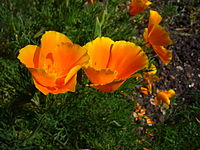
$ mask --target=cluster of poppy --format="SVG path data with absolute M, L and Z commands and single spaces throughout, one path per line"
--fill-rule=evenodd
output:
M 129 78 L 138 71 L 148 66 L 148 58 L 141 48 L 133 43 L 125 41 L 114 41 L 107 37 L 99 37 L 82 47 L 78 44 L 74 44 L 68 37 L 63 34 L 53 31 L 48 31 L 41 37 L 41 47 L 33 45 L 29 45 L 21 49 L 18 58 L 29 70 L 32 74 L 35 86 L 44 94 L 53 93 L 53 94 L 64 93 L 68 91 L 75 91 L 77 72 L 82 68 L 85 72 L 91 82 L 90 86 L 104 92 L 111 92 L 117 89 Z M 152 46 L 160 58 L 167 64 L 171 58 L 171 51 L 167 51 L 163 46 L 167 46 L 167 44 L 172 44 L 168 34 L 159 24 L 162 18 L 156 11 L 150 11 L 150 17 L 148 26 L 145 30 L 144 37 L 145 41 L 148 42 L 147 47 Z M 132 10 L 138 8 L 137 13 L 147 8 L 152 3 L 146 0 L 133 0 L 130 9 Z M 151 93 L 152 82 L 150 82 L 150 75 L 145 75 L 149 86 L 149 92 Z M 89 3 L 93 3 L 93 0 L 88 0 Z M 170 56 L 170 58 L 166 58 L 165 56 Z M 142 7 L 136 7 L 140 5 Z
M 18 59 L 28 68 L 32 75 L 36 88 L 40 90 L 43 94 L 54 93 L 52 94 L 64 93 L 68 91 L 75 91 L 77 73 L 82 67 L 89 79 L 92 83 L 90 86 L 104 92 L 111 92 L 115 90 L 121 86 L 132 74 L 144 68 L 148 65 L 148 59 L 141 47 L 137 46 L 133 43 L 124 41 L 119 41 L 113 42 L 110 38 L 106 37 L 99 37 L 82 47 L 79 45 L 75 44 L 66 36 L 58 32 L 52 31 L 48 31 L 41 37 L 41 47 L 33 45 L 29 45 L 23 48 L 19 52 Z
M 160 79 L 156 74 L 157 70 L 155 66 L 156 65 L 151 64 L 150 69 L 149 67 L 149 71 L 145 72 L 143 77 L 144 79 L 143 86 L 145 86 L 140 88 L 141 93 L 142 93 L 146 95 L 152 95 L 153 93 L 153 92 L 152 88 L 156 81 L 159 81 Z M 164 114 L 165 112 L 169 107 L 170 103 L 170 98 L 171 98 L 175 95 L 175 91 L 171 89 L 167 91 L 157 90 L 157 95 L 154 97 L 155 98 L 150 100 L 151 104 L 155 105 L 156 106 L 163 105 L 161 106 L 161 110 Z

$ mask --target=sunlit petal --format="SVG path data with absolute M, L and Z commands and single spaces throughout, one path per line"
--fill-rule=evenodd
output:
M 111 82 L 114 81 L 115 77 L 116 79 L 117 73 L 117 72 L 110 69 L 103 69 L 97 70 L 93 68 L 89 67 L 85 68 L 84 70 L 90 81 L 94 84 L 106 84 Z
M 38 61 L 39 63 L 38 56 L 39 53 L 38 52 L 40 51 L 40 47 L 33 45 L 29 45 L 25 47 L 20 50 L 19 53 L 18 57 L 17 57 L 21 62 L 22 63 L 28 68 L 34 68 L 36 67 L 37 69 L 38 65 Z
M 142 69 L 148 65 L 148 59 L 146 55 L 138 45 L 137 47 L 134 43 L 123 41 L 118 41 L 116 42 L 115 42 L 112 48 L 111 53 L 110 59 L 108 64 L 108 68 L 112 68 L 110 69 L 115 70 L 118 72 L 117 79 L 124 79 L 130 76 L 137 71 Z
M 110 39 L 111 38 L 105 37 L 98 37 L 100 38 L 96 38 L 95 40 L 88 43 L 84 46 L 88 51 L 88 54 L 90 58 L 88 66 L 91 66 L 96 69 L 103 69 L 107 68 L 107 65 L 110 57 L 110 53 L 112 46 L 114 43 L 115 42 Z

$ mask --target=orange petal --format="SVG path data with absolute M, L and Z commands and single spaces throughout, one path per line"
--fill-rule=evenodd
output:
M 95 39 L 95 40 L 88 43 L 84 46 L 88 51 L 88 54 L 90 58 L 88 66 L 93 67 L 95 69 L 103 69 L 107 68 L 108 60 L 109 62 L 111 48 L 113 43 L 115 42 L 110 39 L 111 38 L 105 37 L 99 37 Z
M 168 32 L 166 32 L 164 28 L 159 25 L 155 24 L 154 23 L 152 30 L 149 30 L 148 39 L 148 40 L 152 46 L 153 45 L 167 46 L 173 43 L 172 42 L 172 41 L 169 36 Z
M 162 20 L 162 18 L 157 11 L 150 10 L 150 17 L 149 18 L 148 29 L 150 33 L 152 29 L 155 24 L 159 24 Z
M 117 72 L 115 71 L 110 70 L 112 69 L 103 69 L 97 70 L 93 68 L 89 67 L 85 68 L 84 70 L 90 81 L 94 84 L 106 84 L 112 82 L 116 77 L 117 76 Z
M 124 79 L 131 76 L 131 74 L 132 74 L 142 69 L 148 65 L 148 59 L 146 55 L 138 45 L 137 47 L 134 43 L 123 41 L 119 41 L 115 42 L 112 48 L 111 53 L 110 59 L 107 67 L 118 72 L 117 79 Z
M 32 75 L 34 80 L 38 82 L 36 83 L 38 83 L 44 86 L 49 87 L 53 87 L 57 85 L 55 84 L 56 78 L 56 74 L 48 74 L 42 69 L 29 68 L 29 72 L 30 71 Z
M 146 94 L 144 95 L 148 95 L 148 91 L 147 88 L 141 87 L 140 89 L 141 93 Z
M 162 102 L 168 104 L 166 105 L 170 105 L 170 101 L 168 96 L 163 92 L 161 92 L 157 93 L 157 97 L 156 95 L 157 100 L 162 101 Z
M 166 93 L 168 97 L 171 98 L 175 95 L 175 91 L 172 89 L 171 89 L 167 91 L 164 91 L 165 95 Z
M 47 87 L 44 86 L 39 83 L 38 81 L 34 80 L 35 87 L 44 94 L 46 95 L 50 93 L 53 93 L 51 92 L 55 90 L 55 88 Z
M 50 87 L 41 85 L 40 83 L 35 80 L 34 79 L 34 83 L 37 89 L 39 89 L 42 93 L 46 95 L 50 93 L 54 94 L 65 93 L 69 91 L 73 92 L 75 91 L 76 79 L 76 74 L 64 85 L 60 86 L 58 85 L 54 87 Z
M 148 42 L 149 42 L 148 39 L 149 41 L 148 36 L 148 28 L 145 28 L 144 31 L 143 36 L 145 41 Z M 151 47 L 146 47 L 149 48 Z M 148 46 L 148 45 L 147 44 L 147 46 Z
M 53 55 L 54 63 L 52 67 L 53 70 L 51 71 L 57 72 L 59 75 L 60 76 L 66 75 L 71 69 L 72 68 L 78 65 L 83 65 L 89 62 L 89 56 L 87 54 L 87 50 L 84 48 L 76 44 L 66 43 L 65 44 L 61 44 L 57 46 L 56 51 L 51 55 Z
M 44 35 L 42 36 L 41 41 L 41 51 L 40 58 L 38 59 L 42 59 L 46 58 L 49 53 L 54 53 L 56 50 L 58 45 L 69 43 L 73 44 L 72 43 L 72 42 L 68 37 L 61 33 L 54 31 L 46 31 Z M 40 62 L 40 69 L 41 67 L 42 65 L 43 67 L 43 62 Z
M 106 92 L 111 92 L 117 90 L 124 82 L 124 80 L 117 80 L 119 81 L 115 81 L 107 84 L 101 84 L 103 85 L 99 84 L 91 84 L 90 86 L 101 91 Z
M 156 53 L 164 64 L 166 65 L 171 61 L 172 57 L 172 51 L 170 50 L 168 50 L 162 46 L 155 46 L 154 44 L 153 48 Z
M 19 52 L 19 54 L 17 58 L 28 68 L 33 68 L 38 67 L 39 58 L 38 54 L 39 54 L 38 52 L 40 51 L 40 47 L 33 45 L 27 45 L 26 47 L 22 48 Z
M 77 81 L 76 78 L 77 78 L 77 74 L 73 74 L 75 75 L 71 77 L 67 82 L 65 80 L 65 85 L 60 86 L 56 91 L 52 92 L 54 94 L 65 93 L 69 91 L 74 92 L 75 92 L 75 89 Z
M 131 5 L 130 3 L 129 14 L 132 16 L 134 16 L 147 8 L 151 3 L 150 1 L 146 0 L 132 0 Z

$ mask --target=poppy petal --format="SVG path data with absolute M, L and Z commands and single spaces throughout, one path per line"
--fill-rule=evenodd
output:
M 39 54 L 38 52 L 40 51 L 40 47 L 33 45 L 27 45 L 26 47 L 22 48 L 19 52 L 19 54 L 17 58 L 28 68 L 34 68 L 39 66 L 37 65 L 39 61 L 38 58 L 38 54 Z
M 111 92 L 116 90 L 126 81 L 122 80 L 117 80 L 119 81 L 115 81 L 107 84 L 101 84 L 103 85 L 99 84 L 91 84 L 90 86 L 101 91 L 106 92 Z
M 157 95 L 157 98 L 161 100 L 163 101 L 161 102 L 168 104 L 166 105 L 170 105 L 170 100 L 168 96 L 163 92 L 159 92 Z
M 117 72 L 110 69 L 103 69 L 97 70 L 93 68 L 89 67 L 85 68 L 84 70 L 90 81 L 94 84 L 106 84 L 111 82 L 116 78 L 117 74 Z
M 155 24 L 154 25 L 151 31 L 149 29 L 150 34 L 149 32 L 148 38 L 148 42 L 149 41 L 151 45 L 156 45 L 167 46 L 173 43 L 172 42 L 172 41 L 169 36 L 168 32 L 166 32 L 164 28 L 162 26 Z
M 142 50 L 141 47 L 137 46 L 133 43 L 124 41 L 118 41 L 116 42 L 115 42 L 112 48 L 111 53 L 110 59 L 108 64 L 108 68 L 113 69 L 111 70 L 116 70 L 118 73 L 116 80 L 120 79 L 124 79 L 130 76 L 137 71 L 142 69 L 148 65 L 148 59 L 146 55 Z
M 171 61 L 172 57 L 172 51 L 170 50 L 168 50 L 162 46 L 153 46 L 153 48 L 156 53 L 164 64 L 166 65 Z
M 77 74 L 74 74 L 69 80 L 65 80 L 65 85 L 60 86 L 54 93 L 54 94 L 65 93 L 69 91 L 74 92 L 75 92 L 76 82 L 77 84 L 76 77 L 77 79 Z
M 41 51 L 42 55 L 41 53 L 40 57 L 44 58 L 42 57 L 46 58 L 46 57 L 49 53 L 53 53 L 55 52 L 58 45 L 62 44 L 71 43 L 72 45 L 72 42 L 68 37 L 61 33 L 54 31 L 46 31 L 44 35 L 42 36 L 41 41 Z
M 107 65 L 109 60 L 111 47 L 112 47 L 112 44 L 114 44 L 114 40 L 113 42 L 110 38 L 106 37 L 99 37 L 97 38 L 93 41 L 88 43 L 84 46 L 88 51 L 88 56 L 89 54 L 90 58 L 88 66 L 92 66 L 93 68 L 98 69 L 106 68 Z
M 150 5 L 152 4 L 150 1 L 146 0 L 132 0 L 131 5 L 130 3 L 129 14 L 132 16 L 134 16 L 144 10 Z
M 46 70 L 34 68 L 29 68 L 29 72 L 30 71 L 32 75 L 34 80 L 38 82 L 40 84 L 47 87 L 53 87 L 57 85 L 55 83 L 56 79 L 56 74 L 49 74 L 44 71 Z
M 66 75 L 71 69 L 72 68 L 78 65 L 83 65 L 89 62 L 89 56 L 87 54 L 87 50 L 84 48 L 76 44 L 66 43 L 64 44 L 62 44 L 58 45 L 56 50 L 53 54 L 54 62 L 54 66 L 52 67 L 56 68 L 56 72 L 60 73 L 60 76 Z
M 145 28 L 144 31 L 143 36 L 145 41 L 148 42 L 149 42 L 148 39 L 148 28 Z M 145 46 L 148 48 L 151 48 L 149 47 Z
M 150 14 L 148 26 L 148 28 L 150 33 L 152 29 L 155 24 L 159 24 L 162 20 L 162 18 L 157 11 L 150 10 Z

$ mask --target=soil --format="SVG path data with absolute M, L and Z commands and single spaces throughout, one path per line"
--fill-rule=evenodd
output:
M 157 75 L 162 79 L 155 84 L 155 89 L 166 90 L 173 89 L 175 90 L 177 99 L 175 101 L 176 105 L 181 105 L 183 109 L 188 107 L 188 106 L 194 104 L 195 99 L 190 95 L 200 93 L 200 42 L 199 43 L 200 37 L 200 9 L 199 10 L 196 8 L 200 8 L 200 3 L 198 0 L 192 3 L 192 1 L 184 0 L 180 2 L 173 1 L 173 5 L 177 7 L 177 15 L 174 17 L 169 16 L 166 23 L 164 24 L 165 28 L 169 31 L 173 44 L 166 49 L 173 50 L 173 59 L 166 67 L 156 56 L 156 60 L 160 67 L 157 67 L 158 71 Z M 140 95 L 141 100 L 140 102 L 144 104 L 144 99 L 147 103 L 146 108 L 148 108 L 148 114 L 156 114 L 151 117 L 158 123 L 164 121 L 164 117 L 159 109 L 149 103 L 151 97 L 144 95 Z M 154 5 L 156 2 L 155 8 L 150 8 L 154 10 L 158 9 L 164 9 L 168 2 L 164 0 L 162 4 L 160 0 L 155 0 Z M 175 110 L 169 108 L 168 113 L 174 113 Z M 156 10 L 160 12 L 162 10 Z
M 192 1 L 186 1 L 181 3 L 176 2 L 175 6 L 178 6 L 178 15 L 174 19 L 174 23 L 168 26 L 168 29 L 174 44 L 167 48 L 173 50 L 173 57 L 172 61 L 169 65 L 162 67 L 159 71 L 159 76 L 163 76 L 163 80 L 160 81 L 158 86 L 167 89 L 173 88 L 176 92 L 178 97 L 182 97 L 184 100 L 188 101 L 188 95 L 195 92 L 200 92 L 200 52 L 199 54 L 200 48 L 200 41 L 199 43 L 200 35 L 200 10 L 198 13 L 196 8 L 200 8 L 200 3 L 192 4 Z

